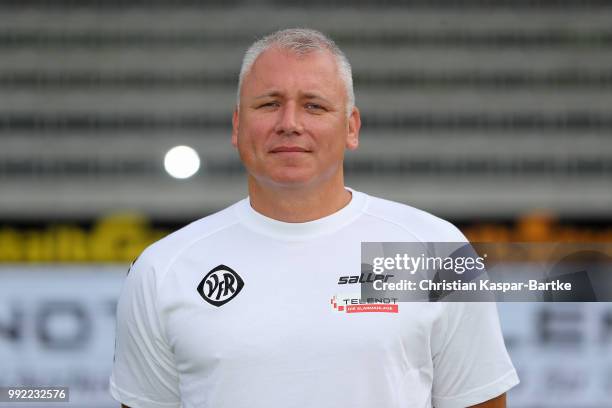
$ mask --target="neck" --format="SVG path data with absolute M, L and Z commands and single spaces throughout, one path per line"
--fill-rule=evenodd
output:
M 342 177 L 320 186 L 310 187 L 265 186 L 249 175 L 248 186 L 251 206 L 256 211 L 270 218 L 285 222 L 298 223 L 316 220 L 335 213 L 347 205 L 351 199 L 351 193 L 344 188 L 344 182 Z

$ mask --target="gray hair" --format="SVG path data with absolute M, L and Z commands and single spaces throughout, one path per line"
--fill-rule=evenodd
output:
M 291 28 L 277 31 L 262 38 L 251 45 L 246 52 L 243 59 L 239 76 L 239 80 L 237 94 L 237 106 L 239 106 L 240 100 L 240 94 L 244 79 L 251 69 L 257 58 L 265 51 L 275 46 L 295 53 L 298 55 L 306 55 L 315 51 L 325 50 L 331 53 L 335 58 L 340 76 L 345 85 L 347 97 L 347 116 L 350 116 L 355 103 L 351 66 L 346 56 L 335 43 L 335 42 L 319 31 L 311 29 L 301 28 Z

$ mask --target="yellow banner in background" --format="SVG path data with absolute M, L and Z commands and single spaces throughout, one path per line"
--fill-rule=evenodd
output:
M 534 212 L 518 218 L 515 224 L 510 226 L 493 223 L 476 223 L 461 229 L 471 242 L 496 242 L 500 243 L 507 242 L 556 242 L 579 243 L 612 242 L 612 229 L 609 225 L 593 228 L 578 226 L 563 225 L 551 214 L 547 212 Z
M 76 225 L 63 224 L 51 225 L 43 229 L 19 230 L 9 227 L 0 227 L 0 262 L 73 263 L 112 262 L 129 262 L 133 260 L 151 243 L 166 235 L 171 231 L 154 229 L 145 217 L 137 214 L 127 213 L 113 215 L 99 219 L 90 230 Z
M 86 263 L 131 262 L 150 244 L 170 233 L 171 230 L 154 228 L 148 218 L 138 213 L 120 213 L 101 218 L 88 228 L 74 224 L 51 224 L 47 227 L 30 229 L 7 226 L 0 226 L 0 263 Z M 545 213 L 534 213 L 520 218 L 512 225 L 489 223 L 475 223 L 461 229 L 472 242 L 612 242 L 612 227 L 592 228 L 563 225 L 557 222 L 555 218 Z

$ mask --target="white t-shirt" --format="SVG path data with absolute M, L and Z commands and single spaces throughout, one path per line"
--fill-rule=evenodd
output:
M 338 285 L 339 276 L 359 274 L 361 241 L 461 242 L 466 239 L 452 224 L 412 207 L 372 197 L 354 190 L 350 204 L 334 214 L 312 222 L 287 224 L 264 216 L 251 209 L 248 198 L 189 225 L 148 247 L 137 260 L 127 276 L 118 304 L 116 351 L 109 389 L 116 400 L 131 407 L 236 408 L 422 408 L 463 408 L 496 397 L 519 382 L 503 343 L 495 303 L 435 303 L 401 302 L 395 311 L 345 313 L 338 310 L 338 299 L 349 289 L 359 295 L 359 285 Z

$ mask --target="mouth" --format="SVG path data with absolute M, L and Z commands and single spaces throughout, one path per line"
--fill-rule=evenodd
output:
M 310 150 L 297 146 L 280 146 L 274 148 L 269 152 L 272 153 L 308 153 L 311 151 Z

